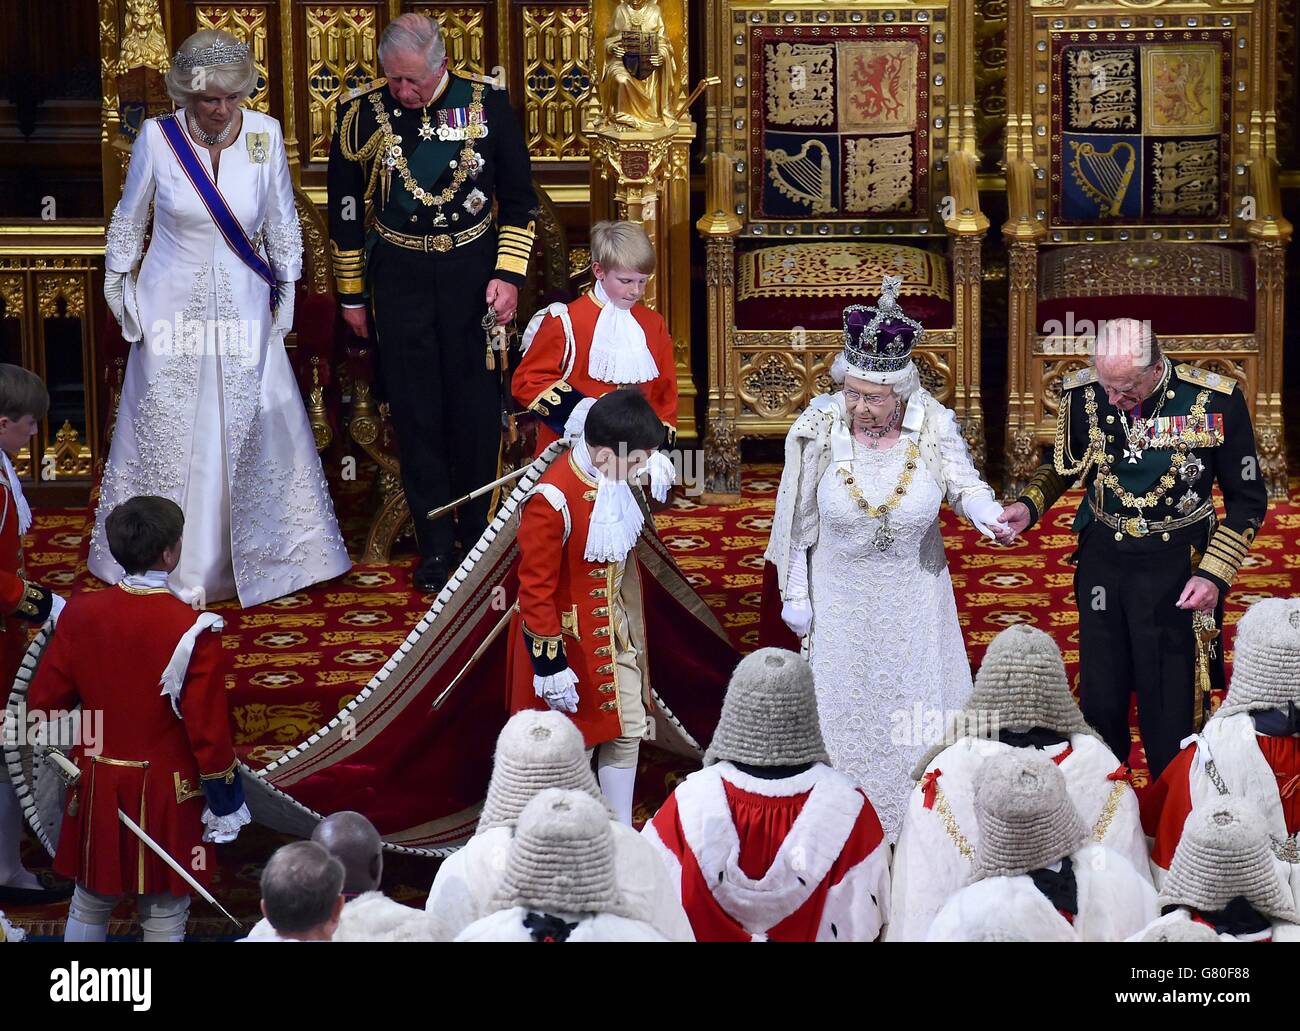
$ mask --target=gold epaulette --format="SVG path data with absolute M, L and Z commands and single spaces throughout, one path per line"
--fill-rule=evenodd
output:
M 1094 366 L 1087 366 L 1064 375 L 1061 380 L 1061 390 L 1067 390 L 1072 389 L 1096 382 L 1098 377 Z
M 340 97 L 339 103 L 344 104 L 360 98 L 373 91 L 386 85 L 386 77 L 382 77 L 357 87 Z
M 457 71 L 453 73 L 458 76 L 466 79 L 493 87 L 497 87 L 501 85 L 500 81 L 495 77 L 466 70 L 464 71 Z
M 1236 384 L 1236 380 L 1230 377 L 1183 363 L 1175 366 L 1175 373 L 1179 379 L 1224 394 L 1231 394 Z

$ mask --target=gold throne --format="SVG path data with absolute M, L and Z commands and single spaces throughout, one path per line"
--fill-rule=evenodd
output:
M 1274 498 L 1286 495 L 1282 400 L 1283 270 L 1291 226 L 1281 215 L 1276 154 L 1277 0 L 1207 0 L 1197 3 L 1032 0 L 1013 6 L 1009 23 L 1007 169 L 1009 217 L 1004 226 L 1010 274 L 1007 456 L 1007 491 L 1014 496 L 1032 474 L 1053 434 L 1063 376 L 1087 364 L 1087 346 L 1099 320 L 1124 316 L 1148 319 L 1165 348 L 1178 359 L 1238 379 L 1252 412 L 1264 477 Z
M 813 395 L 830 389 L 829 368 L 841 345 L 841 311 L 849 303 L 874 301 L 884 274 L 903 277 L 902 306 L 926 326 L 926 342 L 916 355 L 923 384 L 956 412 L 978 463 L 984 462 L 984 431 L 979 382 L 980 245 L 989 222 L 980 211 L 976 183 L 972 7 L 968 1 L 786 6 L 745 0 L 717 0 L 708 22 L 708 73 L 724 79 L 709 103 L 705 147 L 711 163 L 704 216 L 696 223 L 707 244 L 709 347 L 708 433 L 705 439 L 706 484 L 713 493 L 737 492 L 741 439 L 782 435 Z

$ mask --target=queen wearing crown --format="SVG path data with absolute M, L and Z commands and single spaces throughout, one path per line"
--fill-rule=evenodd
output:
M 136 495 L 164 496 L 180 505 L 185 515 L 184 547 L 169 586 L 185 600 L 201 605 L 236 596 L 245 608 L 340 575 L 350 566 L 300 393 L 282 339 L 293 323 L 294 287 L 302 272 L 302 238 L 280 124 L 274 118 L 242 106 L 258 81 L 249 46 L 224 31 L 203 30 L 185 40 L 165 80 L 177 112 L 144 121 L 132 150 L 124 190 L 106 233 L 104 298 L 131 346 L 90 546 L 88 569 L 101 580 L 114 584 L 123 574 L 108 549 L 104 520 L 116 505 Z
M 831 370 L 840 391 L 815 397 L 787 434 L 784 467 L 766 559 L 776 568 L 786 625 L 808 642 L 824 736 L 833 765 L 856 780 L 875 804 L 889 839 L 896 838 L 912 784 L 910 770 L 932 742 L 925 738 L 926 727 L 942 727 L 946 712 L 961 709 L 973 686 L 938 518 L 943 499 L 982 533 L 997 540 L 1010 540 L 1000 504 L 974 467 L 954 415 L 922 387 L 912 353 L 924 330 L 898 306 L 901 278 L 885 277 L 877 308 L 853 304 L 843 312 L 844 349 Z

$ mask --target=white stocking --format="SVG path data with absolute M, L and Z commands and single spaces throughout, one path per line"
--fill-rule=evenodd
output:
M 631 827 L 634 789 L 637 769 L 634 764 L 631 768 L 623 768 L 612 766 L 603 766 L 597 770 L 598 780 L 603 794 L 613 810 L 618 820 Z

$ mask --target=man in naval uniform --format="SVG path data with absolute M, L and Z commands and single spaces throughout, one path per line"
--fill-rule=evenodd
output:
M 1074 587 L 1079 614 L 1080 694 L 1082 713 L 1122 761 L 1129 757 L 1129 698 L 1137 692 L 1139 725 L 1153 781 L 1208 712 L 1207 678 L 1212 689 L 1223 689 L 1222 649 L 1205 643 L 1222 621 L 1223 601 L 1266 514 L 1267 500 L 1246 400 L 1234 380 L 1165 358 L 1149 324 L 1125 318 L 1100 325 L 1095 364 L 1064 378 L 1052 464 L 1041 466 L 1006 517 L 1017 533 L 1038 522 L 1062 493 L 1080 477 L 1086 492 L 1072 527 L 1079 536 Z M 1217 521 L 1211 493 L 1217 480 L 1225 506 L 1223 521 Z
M 526 144 L 506 91 L 485 78 L 451 73 L 437 22 L 409 13 L 393 20 L 383 34 L 378 51 L 386 77 L 345 95 L 339 104 L 328 169 L 329 224 L 336 283 L 345 321 L 357 336 L 369 338 L 368 312 L 373 319 L 379 383 L 390 405 L 400 453 L 403 485 L 414 522 L 421 559 L 413 576 L 417 590 L 439 590 L 448 578 L 456 531 L 451 518 L 429 521 L 426 513 L 495 478 L 499 453 L 501 412 L 497 375 L 488 369 L 482 320 L 490 305 L 500 325 L 514 316 L 534 237 L 536 200 Z M 461 544 L 468 550 L 485 530 L 490 496 L 461 505 L 456 518 Z

